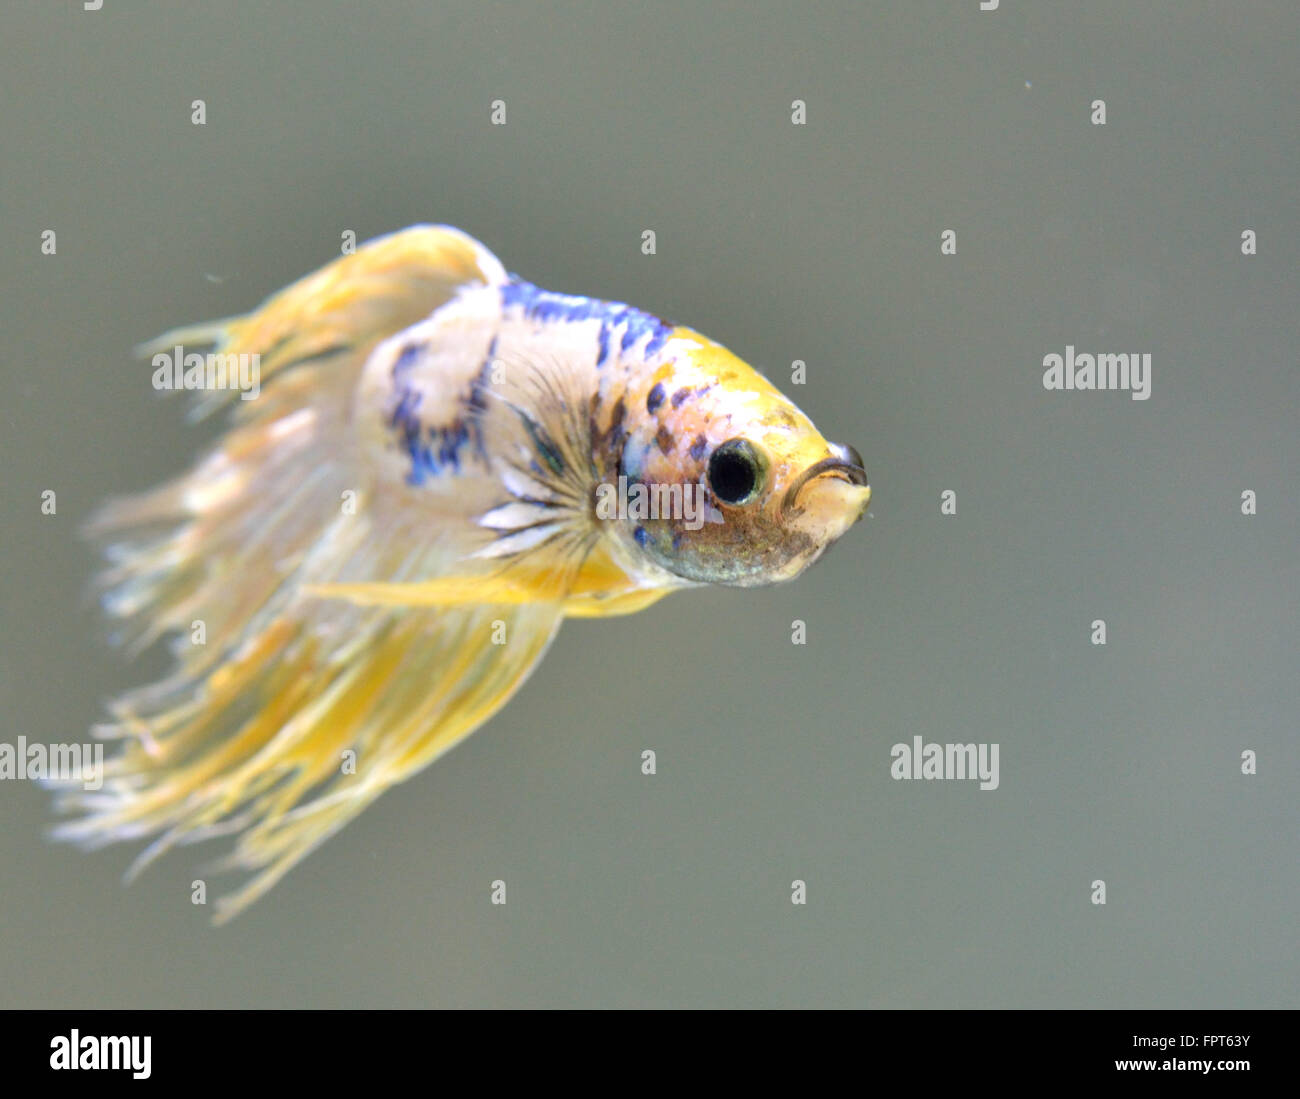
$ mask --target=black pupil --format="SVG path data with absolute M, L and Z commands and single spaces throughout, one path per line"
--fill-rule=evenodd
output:
M 727 503 L 738 503 L 751 494 L 755 486 L 757 471 L 753 460 L 743 447 L 724 444 L 715 451 L 709 462 L 709 480 L 715 496 Z

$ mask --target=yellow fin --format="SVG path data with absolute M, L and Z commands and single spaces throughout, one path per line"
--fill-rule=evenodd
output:
M 102 582 L 105 610 L 118 621 L 123 640 L 141 645 L 202 620 L 207 643 L 175 646 L 176 668 L 166 679 L 130 692 L 110 705 L 114 721 L 98 733 L 122 745 L 106 762 L 102 789 L 57 783 L 56 807 L 80 815 L 55 826 L 54 835 L 89 847 L 153 837 L 133 871 L 173 847 L 228 834 L 238 837 L 227 866 L 253 875 L 243 889 L 217 906 L 218 922 L 239 911 L 391 784 L 402 781 L 476 728 L 509 698 L 542 654 L 563 614 L 559 599 L 505 598 L 506 607 L 461 598 L 358 605 L 302 597 L 309 581 L 344 576 L 426 575 L 455 567 L 444 544 L 445 530 L 421 523 L 402 529 L 398 496 L 367 491 L 370 473 L 349 432 L 355 391 L 369 348 L 441 307 L 466 283 L 497 283 L 507 276 L 488 250 L 452 228 L 421 225 L 372 242 L 273 296 L 251 315 L 169 332 L 149 346 L 163 349 L 192 341 L 260 355 L 263 389 L 256 401 L 237 402 L 229 429 L 188 473 L 145 494 L 109 504 L 90 525 L 90 533 L 106 542 L 111 565 Z M 363 524 L 340 511 L 341 494 L 356 490 L 367 512 Z M 199 400 L 229 402 L 232 391 L 203 391 Z
M 511 566 L 497 572 L 473 575 L 448 575 L 414 582 L 340 582 L 305 585 L 304 593 L 321 599 L 341 599 L 359 606 L 413 606 L 519 605 L 560 601 L 566 614 L 577 618 L 624 614 L 647 607 L 672 589 L 665 587 L 643 587 L 632 580 L 601 545 L 585 555 L 575 568 L 561 558 L 541 557 L 537 560 Z
M 325 598 L 340 598 L 361 606 L 408 606 L 521 605 L 555 600 L 555 593 L 542 594 L 530 587 L 501 579 L 461 578 L 449 577 L 421 583 L 366 583 L 313 585 L 305 589 L 307 594 Z M 603 617 L 630 614 L 648 607 L 669 593 L 670 588 L 635 588 L 620 592 L 581 592 L 562 599 L 563 612 L 568 617 Z
M 452 226 L 416 225 L 370 241 L 268 298 L 259 308 L 246 315 L 173 329 L 137 347 L 137 354 L 143 357 L 181 345 L 215 345 L 223 355 L 258 355 L 260 381 L 263 385 L 293 365 L 345 352 L 358 362 L 382 339 L 421 320 L 468 282 L 499 284 L 508 278 L 498 259 L 480 243 Z M 203 414 L 231 400 L 233 389 L 201 392 L 198 407 Z M 242 415 L 253 415 L 259 402 L 240 408 Z
M 564 608 L 566 617 L 584 618 L 607 617 L 630 614 L 644 609 L 670 593 L 670 588 L 641 588 L 605 597 L 579 596 L 566 601 Z
M 169 848 L 236 833 L 234 852 L 211 867 L 218 872 L 247 870 L 252 876 L 240 889 L 216 902 L 214 921 L 225 922 L 259 897 L 300 860 L 393 785 L 412 776 L 487 721 L 519 687 L 545 651 L 563 615 L 554 604 L 512 608 L 466 607 L 455 610 L 394 609 L 374 611 L 358 626 L 365 636 L 340 659 L 338 648 L 316 641 L 312 618 L 281 619 L 270 633 L 277 643 L 256 646 L 194 685 L 201 703 L 178 718 L 170 712 L 133 715 L 125 750 L 97 792 L 71 786 L 60 789 L 59 806 L 87 814 L 56 826 L 56 837 L 91 845 L 161 833 L 131 869 L 133 874 Z
M 373 582 L 312 584 L 304 587 L 305 594 L 326 599 L 341 599 L 360 606 L 434 606 L 449 607 L 471 605 L 518 605 L 559 600 L 563 593 L 528 581 L 527 577 L 510 574 L 466 577 L 446 576 L 425 581 L 401 583 Z

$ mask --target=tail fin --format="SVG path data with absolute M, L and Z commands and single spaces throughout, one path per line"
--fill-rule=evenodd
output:
M 348 489 L 364 491 L 367 477 L 349 446 L 351 401 L 362 366 L 377 342 L 427 316 L 466 283 L 504 281 L 502 266 L 482 246 L 452 228 L 419 226 L 372 242 L 284 290 L 246 317 L 166 333 L 145 350 L 206 340 L 225 353 L 259 355 L 262 391 L 257 400 L 237 403 L 229 432 L 185 475 L 145 494 L 112 502 L 90 521 L 89 534 L 104 543 L 109 566 L 101 580 L 104 606 L 134 650 L 172 633 L 175 668 L 169 678 L 119 697 L 97 735 L 122 742 L 97 792 L 65 784 L 57 807 L 85 815 L 56 825 L 55 836 L 91 847 L 157 834 L 130 873 L 173 846 L 239 832 L 235 851 L 222 867 L 253 871 L 252 880 L 217 907 L 218 921 L 234 915 L 391 784 L 411 775 L 487 719 L 525 677 L 555 631 L 560 615 L 548 607 L 432 609 L 354 606 L 315 598 L 303 589 L 311 580 L 378 577 L 396 580 L 420 562 L 419 546 L 389 544 L 374 517 L 345 515 L 339 500 Z M 491 646 L 491 622 L 505 619 L 514 643 Z M 203 393 L 206 412 L 229 400 L 229 392 Z M 347 751 L 356 753 L 353 768 L 340 766 Z M 205 643 L 192 643 L 201 622 Z

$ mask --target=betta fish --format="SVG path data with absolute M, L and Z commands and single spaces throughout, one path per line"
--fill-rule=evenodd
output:
M 826 440 L 790 399 L 720 344 L 628 305 L 545 291 L 509 273 L 485 247 L 455 228 L 421 225 L 374 240 L 277 293 L 251 314 L 169 332 L 143 349 L 157 360 L 196 346 L 216 349 L 207 358 L 256 365 L 256 393 L 198 385 L 196 415 L 225 410 L 228 429 L 187 473 L 157 489 L 108 503 L 88 524 L 109 560 L 99 590 L 118 639 L 137 650 L 169 636 L 175 665 L 167 678 L 116 698 L 96 735 L 121 742 L 104 765 L 101 789 L 62 784 L 56 836 L 88 847 L 150 838 L 127 877 L 173 846 L 233 835 L 233 849 L 214 869 L 244 873 L 244 883 L 215 906 L 218 923 L 236 915 L 389 787 L 412 777 L 490 719 L 529 677 L 565 618 L 619 615 L 643 609 L 675 589 L 711 584 L 754 587 L 798 576 L 864 514 L 871 492 L 858 451 Z

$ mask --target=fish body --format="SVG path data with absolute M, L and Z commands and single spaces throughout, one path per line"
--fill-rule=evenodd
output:
M 235 849 L 217 868 L 251 873 L 244 885 L 218 903 L 216 919 L 231 918 L 387 788 L 419 771 L 491 717 L 534 669 L 564 618 L 624 614 L 644 608 L 674 589 L 714 583 L 749 587 L 789 579 L 808 566 L 864 513 L 871 492 L 857 451 L 827 442 L 794 404 L 753 369 L 707 337 L 627 305 L 545 291 L 509 273 L 483 245 L 449 226 L 416 226 L 371 242 L 275 295 L 249 316 L 167 333 L 145 351 L 206 344 L 260 362 L 258 398 L 236 403 L 229 392 L 202 392 L 199 411 L 228 410 L 230 429 L 187 474 L 144 495 L 111 502 L 89 525 L 109 556 L 102 601 L 133 648 L 170 634 L 177 667 L 167 679 L 118 698 L 100 735 L 122 741 L 98 792 L 63 785 L 60 806 L 80 816 L 57 825 L 56 836 L 91 846 L 153 836 L 133 871 L 174 845 L 234 834 Z M 193 623 L 204 623 L 205 644 L 190 643 Z

